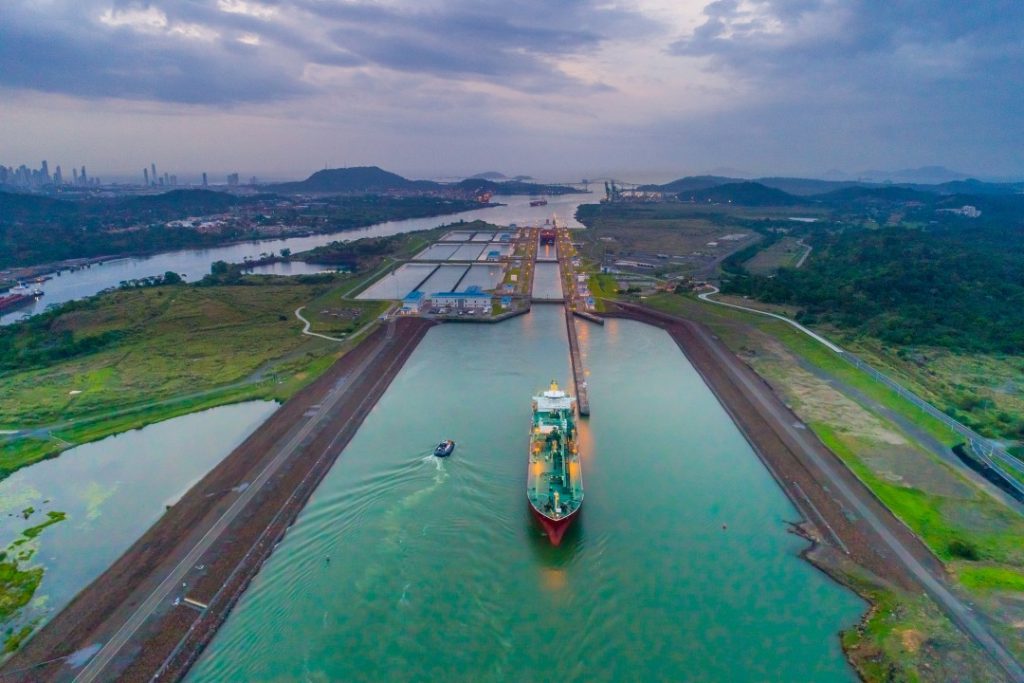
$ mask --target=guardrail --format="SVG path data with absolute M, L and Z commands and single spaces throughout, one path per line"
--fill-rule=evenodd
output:
M 711 291 L 700 294 L 698 298 L 707 302 L 778 319 L 796 328 L 822 344 L 852 365 L 868 374 L 923 411 L 941 422 L 952 431 L 964 438 L 971 453 L 1024 498 L 1024 462 L 1012 455 L 1004 448 L 948 415 L 896 381 L 873 367 L 852 353 L 840 347 L 792 319 L 778 314 L 709 298 L 720 291 L 714 286 Z
M 1008 469 L 1024 477 L 1024 463 L 1003 448 L 947 414 L 888 376 L 848 351 L 842 350 L 837 354 L 846 361 L 888 387 L 898 395 L 939 421 L 952 431 L 964 438 L 970 450 L 977 458 L 1005 480 L 1013 488 L 1024 496 L 1024 483 Z

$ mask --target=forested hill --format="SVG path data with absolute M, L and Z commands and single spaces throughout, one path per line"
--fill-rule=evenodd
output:
M 792 195 L 803 197 L 822 196 L 848 189 L 905 189 L 933 195 L 967 194 L 972 195 L 1010 195 L 1024 193 L 1024 182 L 1010 183 L 994 183 L 971 179 L 945 182 L 936 184 L 906 183 L 887 183 L 852 181 L 833 181 L 808 178 L 782 177 L 765 177 L 749 180 L 719 176 L 702 175 L 685 177 L 660 185 L 643 185 L 640 189 L 679 195 L 684 200 L 695 191 L 707 190 L 727 185 L 754 183 Z
M 527 194 L 562 194 L 576 192 L 574 188 L 566 186 L 537 184 L 515 180 L 498 182 L 484 178 L 471 178 L 452 185 L 426 180 L 411 180 L 374 166 L 319 170 L 303 181 L 271 185 L 267 189 L 282 193 L 361 194 L 416 191 L 425 192 L 442 192 L 453 189 L 469 192 L 480 192 L 487 191 L 500 195 Z
M 725 279 L 723 291 L 751 296 L 766 302 L 795 305 L 802 309 L 798 319 L 808 323 L 823 322 L 899 344 L 943 346 L 962 350 L 1024 353 L 1024 214 L 1018 211 L 1015 218 L 979 222 L 957 217 L 929 225 L 926 229 L 898 226 L 875 229 L 851 227 L 841 230 L 809 230 L 806 239 L 815 247 L 811 257 L 801 269 L 783 268 L 770 277 L 750 275 L 741 269 Z
M 375 166 L 326 169 L 314 173 L 308 178 L 302 181 L 276 184 L 269 187 L 275 192 L 292 193 L 375 193 L 402 190 L 421 189 L 425 190 L 438 189 L 440 185 L 431 181 L 413 181 Z
M 710 188 L 679 193 L 679 198 L 685 201 L 721 203 L 732 203 L 748 206 L 797 206 L 810 204 L 812 201 L 754 182 L 742 182 L 725 184 Z

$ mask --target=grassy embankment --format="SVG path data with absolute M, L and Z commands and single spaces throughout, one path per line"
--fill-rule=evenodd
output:
M 453 228 L 492 226 L 478 221 L 389 237 L 337 242 L 292 258 L 328 263 L 346 262 L 355 273 L 296 277 L 244 276 L 232 269 L 214 286 L 185 285 L 118 291 L 67 305 L 58 311 L 0 330 L 0 344 L 11 353 L 0 369 L 0 430 L 28 430 L 27 436 L 0 438 L 0 477 L 73 446 L 161 420 L 228 403 L 254 399 L 284 400 L 325 370 L 359 339 L 353 337 L 386 310 L 389 302 L 356 300 L 351 297 Z M 302 324 L 293 313 L 301 306 L 313 332 L 347 338 L 344 344 L 302 335 Z
M 316 284 L 301 284 L 301 279 L 246 277 L 243 284 L 227 286 L 171 286 L 116 292 L 94 298 L 44 322 L 13 326 L 4 330 L 22 350 L 44 347 L 55 334 L 78 341 L 91 338 L 111 340 L 94 350 L 66 358 L 0 372 L 0 429 L 33 430 L 27 437 L 9 438 L 0 444 L 0 477 L 73 446 L 143 425 L 218 405 L 257 398 L 283 400 L 324 371 L 348 346 L 301 335 L 302 324 L 294 317 L 294 309 L 304 305 L 313 310 L 329 310 L 349 278 L 336 275 Z M 346 302 L 344 328 L 329 331 L 356 329 L 382 311 L 380 302 Z M 312 329 L 318 331 L 319 315 Z
M 665 295 L 650 297 L 646 303 L 661 310 L 704 322 L 776 389 L 810 427 L 892 511 L 918 535 L 946 565 L 951 574 L 995 622 L 1007 645 L 1024 655 L 1019 632 L 1022 613 L 1019 599 L 1024 581 L 1024 518 L 978 487 L 956 468 L 890 419 L 879 408 L 901 415 L 927 436 L 948 447 L 958 441 L 949 430 L 818 343 L 781 321 L 700 302 L 691 296 Z M 938 680 L 922 666 L 934 666 L 942 644 L 951 644 L 954 630 L 930 602 L 886 589 L 860 586 L 859 590 L 876 603 L 864 626 L 843 636 L 849 652 L 870 680 L 884 679 L 882 665 L 871 658 L 881 655 L 908 675 Z M 863 394 L 868 402 L 858 402 L 843 393 L 843 384 Z
M 869 337 L 847 335 L 831 328 L 827 333 L 876 367 L 894 378 L 953 417 L 987 437 L 1004 440 L 1018 456 L 1024 457 L 1024 449 L 1021 445 L 1024 432 L 1024 357 L 998 353 L 973 353 L 935 347 L 900 347 Z
M 807 248 L 798 243 L 798 239 L 791 237 L 785 237 L 760 250 L 752 257 L 743 263 L 743 267 L 750 272 L 756 274 L 768 275 L 783 267 L 794 267 L 806 252 Z

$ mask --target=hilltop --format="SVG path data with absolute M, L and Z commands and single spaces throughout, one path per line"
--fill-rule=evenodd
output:
M 520 177 L 499 182 L 488 177 L 473 177 L 453 184 L 449 184 L 426 180 L 411 180 L 375 166 L 320 170 L 302 181 L 267 186 L 271 191 L 283 193 L 360 194 L 373 194 L 403 192 L 425 192 L 448 193 L 461 191 L 466 193 L 485 192 L 500 195 L 529 194 L 563 194 L 577 192 L 574 188 L 566 186 L 537 184 L 522 181 Z M 504 176 L 496 172 L 488 172 L 480 176 Z

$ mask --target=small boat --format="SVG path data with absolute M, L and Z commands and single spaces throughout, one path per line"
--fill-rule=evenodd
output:
M 449 439 L 439 443 L 434 450 L 434 455 L 437 457 L 447 457 L 452 453 L 455 447 L 455 442 Z

